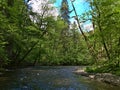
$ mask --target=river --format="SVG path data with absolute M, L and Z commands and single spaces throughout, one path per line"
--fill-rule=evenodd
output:
M 100 82 L 88 79 L 88 78 L 78 75 L 77 75 L 72 72 L 81 67 L 77 66 L 40 66 L 38 67 L 32 67 L 20 69 L 7 71 L 4 74 L 0 75 L 0 90 L 120 90 L 120 87 L 114 86 Z

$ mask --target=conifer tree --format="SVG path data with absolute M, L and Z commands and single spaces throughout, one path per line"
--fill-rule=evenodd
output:
M 69 14 L 70 14 L 68 2 L 67 0 L 62 0 L 60 12 L 61 12 L 61 16 L 66 23 L 67 21 L 68 26 L 70 24 L 70 20 L 69 22 L 70 17 Z

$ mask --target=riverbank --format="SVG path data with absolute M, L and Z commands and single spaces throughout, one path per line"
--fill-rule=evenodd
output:
M 117 76 L 110 73 L 89 73 L 85 71 L 85 66 L 84 68 L 80 68 L 74 71 L 75 74 L 87 77 L 90 79 L 92 79 L 103 82 L 116 86 L 120 86 L 120 76 Z

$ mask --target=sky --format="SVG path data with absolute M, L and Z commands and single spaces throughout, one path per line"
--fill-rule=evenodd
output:
M 84 0 L 75 0 L 74 3 L 74 5 L 78 15 L 81 15 L 86 12 L 90 9 L 89 4 Z M 89 31 L 93 30 L 92 24 L 89 22 L 85 23 L 84 23 L 83 27 L 87 30 Z M 62 0 L 56 0 L 56 1 L 54 5 L 59 9 L 60 9 L 61 4 Z M 70 2 L 70 0 L 66 0 L 68 1 L 70 10 L 72 10 L 71 0 Z M 73 11 L 70 15 L 70 17 L 75 16 L 74 12 Z M 73 22 L 75 21 L 73 17 L 70 21 Z
M 84 1 L 86 0 L 75 0 L 74 5 L 78 14 L 79 15 L 80 15 L 86 11 L 90 10 L 89 9 L 89 4 Z M 56 3 L 54 5 L 59 8 L 61 5 L 62 0 L 56 0 Z M 70 10 L 72 10 L 72 8 L 70 0 L 66 0 L 68 1 Z M 73 13 L 72 13 L 71 16 L 75 14 Z
M 84 12 L 89 10 L 89 4 L 85 2 L 85 0 L 75 0 L 74 5 L 76 9 L 78 15 L 80 15 L 85 12 Z M 55 4 L 54 5 L 55 5 L 55 7 L 57 7 L 59 9 L 61 5 L 62 0 L 56 0 Z M 71 6 L 71 3 L 70 0 L 67 0 L 69 4 L 69 8 L 70 8 L 70 10 L 72 10 L 72 6 Z M 74 12 L 71 13 L 71 16 L 73 16 L 74 15 Z M 27 0 L 24 0 L 25 2 L 27 2 Z M 34 0 L 34 1 L 39 1 L 39 0 Z M 32 2 L 33 0 L 31 0 Z M 42 0 L 40 0 L 41 2 Z M 36 7 L 38 7 L 36 6 Z M 43 0 L 44 1 L 44 0 Z M 38 2 L 37 2 L 38 3 Z
M 74 5 L 78 15 L 82 15 L 82 13 L 83 13 L 89 10 L 90 8 L 89 8 L 89 4 L 85 0 L 76 0 L 74 1 Z M 37 5 L 39 5 L 39 2 L 43 0 L 31 0 L 31 1 L 34 1 L 34 4 L 32 4 L 32 7 L 34 7 L 34 10 L 36 11 L 38 7 Z M 58 10 L 60 9 L 62 0 L 55 0 L 56 2 L 54 3 L 54 6 L 58 8 Z M 92 28 L 92 24 L 89 22 L 84 24 L 83 27 L 90 30 L 94 29 Z M 69 7 L 70 10 L 74 10 L 72 9 L 71 1 L 70 0 L 67 0 L 68 1 Z M 70 17 L 75 16 L 74 12 L 73 12 L 70 14 Z M 74 22 L 75 21 L 74 18 L 73 18 L 69 21 Z M 57 15 L 58 12 L 53 13 Z M 26 2 L 27 0 L 25 0 Z M 44 0 L 43 1 L 44 1 Z

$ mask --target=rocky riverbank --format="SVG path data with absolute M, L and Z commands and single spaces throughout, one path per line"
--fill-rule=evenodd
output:
M 85 68 L 80 68 L 82 69 L 78 69 L 75 71 L 73 72 L 76 74 L 87 77 L 90 79 L 94 79 L 95 80 L 104 82 L 110 84 L 117 86 L 120 86 L 120 76 L 118 76 L 108 73 L 89 73 L 85 72 Z

